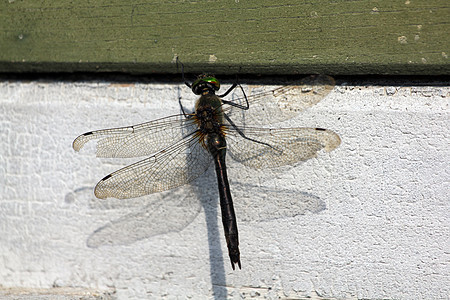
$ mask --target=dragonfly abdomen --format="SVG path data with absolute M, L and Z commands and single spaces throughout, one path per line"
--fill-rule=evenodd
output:
M 238 264 L 239 268 L 241 268 L 238 234 L 237 223 L 227 175 L 225 160 L 226 156 L 226 141 L 223 135 L 216 133 L 212 133 L 207 136 L 207 144 L 208 150 L 214 159 L 219 191 L 222 219 L 229 255 L 233 269 L 235 269 L 235 264 Z

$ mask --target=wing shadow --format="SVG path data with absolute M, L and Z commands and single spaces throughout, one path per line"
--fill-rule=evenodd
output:
M 109 245 L 128 245 L 140 240 L 171 232 L 179 232 L 189 225 L 197 216 L 203 208 L 210 219 L 218 218 L 218 197 L 215 186 L 215 177 L 207 178 L 203 175 L 196 183 L 165 192 L 142 197 L 137 199 L 125 200 L 110 199 L 106 200 L 93 199 L 92 189 L 86 188 L 81 188 L 73 192 L 73 202 L 78 201 L 82 198 L 89 197 L 90 207 L 96 210 L 115 210 L 120 209 L 131 212 L 108 223 L 96 229 L 87 239 L 87 247 L 94 248 Z M 316 214 L 326 209 L 325 202 L 318 197 L 312 194 L 292 189 L 278 189 L 258 186 L 247 183 L 232 183 L 232 191 L 236 213 L 239 222 L 262 222 L 299 216 L 308 213 Z M 205 186 L 214 185 L 214 189 L 203 190 Z

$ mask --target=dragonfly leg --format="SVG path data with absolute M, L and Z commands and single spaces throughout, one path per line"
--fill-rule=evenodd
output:
M 233 125 L 233 127 L 239 134 L 240 135 L 244 138 L 251 141 L 267 146 L 273 149 L 275 149 L 274 147 L 267 143 L 250 138 L 245 135 L 234 123 L 225 113 L 224 115 L 225 119 L 229 122 L 232 127 Z
M 248 110 L 249 109 L 249 105 L 247 97 L 245 92 L 242 87 L 237 81 L 237 78 L 236 81 L 224 94 L 220 95 L 217 96 L 221 98 L 222 98 L 226 96 L 233 90 L 234 90 L 238 85 L 241 90 L 244 96 L 245 102 L 246 100 L 246 105 L 243 105 L 236 103 L 235 102 L 222 99 L 223 104 L 227 104 L 244 110 Z
M 224 93 L 220 95 L 217 96 L 221 98 L 226 96 L 232 91 L 239 85 L 240 86 L 238 83 L 233 83 L 233 85 Z
M 193 116 L 191 115 L 186 113 L 183 106 L 181 102 L 181 97 L 179 97 L 179 104 L 182 112 L 184 116 L 184 117 L 189 118 Z
M 185 77 L 184 68 L 184 64 L 179 60 L 178 55 L 176 59 L 177 69 L 178 67 L 178 62 L 181 66 L 182 79 L 186 85 L 190 88 L 192 88 L 192 85 L 186 81 Z

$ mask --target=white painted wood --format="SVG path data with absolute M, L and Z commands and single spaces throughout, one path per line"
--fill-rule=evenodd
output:
M 341 134 L 341 147 L 265 180 L 252 180 L 250 170 L 229 161 L 230 177 L 239 223 L 243 270 L 232 271 L 227 254 L 218 207 L 216 184 L 212 168 L 192 186 L 133 200 L 97 200 L 93 194 L 93 187 L 102 177 L 125 164 L 117 160 L 96 158 L 92 146 L 77 154 L 71 147 L 72 140 L 79 134 L 96 129 L 136 124 L 178 112 L 178 95 L 186 100 L 195 98 L 185 86 L 166 84 L 118 84 L 103 82 L 3 81 L 0 86 L 0 284 L 4 287 L 36 288 L 73 287 L 110 291 L 115 290 L 118 299 L 185 298 L 210 298 L 293 297 L 360 299 L 447 299 L 450 292 L 449 217 L 449 88 L 436 86 L 362 86 L 341 83 L 322 101 L 289 122 L 289 126 L 308 126 L 328 128 Z M 272 200 L 296 216 L 267 218 L 264 211 Z M 261 203 L 253 212 L 239 204 L 249 200 Z

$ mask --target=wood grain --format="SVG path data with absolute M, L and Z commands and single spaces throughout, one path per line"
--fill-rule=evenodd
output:
M 450 65 L 448 57 L 450 53 L 450 2 L 446 0 L 417 1 L 411 0 L 348 1 L 337 0 L 297 1 L 290 0 L 274 1 L 263 0 L 255 1 L 120 1 L 116 0 L 102 1 L 26 1 L 10 0 L 0 2 L 0 72 L 71 72 L 78 71 L 144 73 L 175 73 L 174 57 L 179 56 L 192 72 L 212 71 L 223 74 L 247 73 L 254 74 L 295 74 L 299 73 L 356 74 L 418 74 L 429 75 L 450 74 Z

